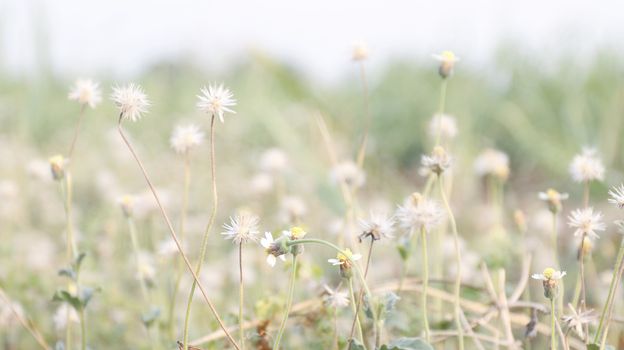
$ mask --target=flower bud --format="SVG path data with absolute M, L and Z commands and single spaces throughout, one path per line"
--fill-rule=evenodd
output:
M 65 167 L 67 163 L 67 162 L 62 155 L 56 155 L 50 158 L 49 159 L 50 167 L 53 178 L 58 181 L 62 180 L 65 176 Z

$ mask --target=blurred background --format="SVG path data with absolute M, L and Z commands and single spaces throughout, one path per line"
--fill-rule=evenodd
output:
M 320 0 L 307 3 L 292 1 L 153 1 L 3 0 L 0 4 L 0 276 L 0 283 L 41 326 L 49 340 L 63 334 L 52 315 L 59 310 L 49 299 L 60 280 L 55 271 L 63 266 L 64 208 L 49 174 L 48 157 L 66 151 L 77 121 L 79 106 L 66 96 L 76 77 L 99 80 L 104 99 L 95 110 L 87 110 L 73 165 L 75 218 L 81 248 L 89 253 L 85 268 L 84 282 L 107 287 L 92 305 L 93 343 L 103 346 L 140 344 L 141 325 L 135 320 L 138 307 L 128 295 L 138 292 L 134 274 L 126 269 L 132 262 L 125 238 L 127 227 L 117 206 L 118 197 L 129 192 L 144 202 L 138 224 L 142 245 L 152 258 L 149 266 L 166 271 L 172 258 L 166 249 L 167 235 L 134 164 L 115 133 L 116 113 L 108 97 L 115 84 L 141 83 L 154 106 L 141 122 L 126 127 L 174 216 L 179 214 L 183 161 L 169 148 L 169 137 L 176 124 L 194 122 L 207 132 L 208 119 L 194 108 L 199 88 L 213 81 L 226 83 L 237 99 L 236 113 L 217 126 L 217 155 L 220 198 L 219 225 L 238 210 L 251 210 L 261 216 L 263 229 L 280 232 L 294 212 L 306 223 L 308 231 L 335 238 L 346 207 L 331 175 L 331 163 L 322 141 L 315 116 L 322 115 L 329 126 L 339 160 L 354 160 L 364 128 L 365 109 L 359 65 L 350 59 L 355 42 L 366 42 L 370 53 L 364 65 L 369 86 L 372 127 L 366 163 L 366 185 L 359 193 L 360 213 L 379 208 L 392 209 L 426 180 L 417 174 L 421 156 L 432 148 L 427 125 L 437 109 L 441 81 L 432 54 L 451 49 L 461 58 L 449 83 L 446 112 L 456 117 L 460 132 L 450 148 L 455 157 L 453 198 L 472 260 L 466 263 L 476 269 L 480 256 L 491 256 L 481 240 L 491 233 L 501 247 L 489 261 L 506 267 L 513 263 L 513 238 L 500 233 L 513 231 L 512 210 L 523 209 L 529 219 L 538 268 L 549 262 L 548 254 L 540 254 L 540 243 L 549 242 L 549 216 L 536 194 L 551 186 L 572 195 L 567 210 L 579 204 L 582 190 L 568 175 L 568 163 L 585 145 L 597 148 L 607 168 L 606 181 L 592 186 L 592 197 L 602 209 L 608 186 L 622 181 L 622 120 L 624 109 L 622 3 L 615 1 L 406 1 L 390 0 L 378 2 Z M 500 213 L 489 215 L 487 191 L 481 178 L 474 174 L 474 160 L 483 149 L 492 147 L 509 154 L 511 170 Z M 192 154 L 192 187 L 188 229 L 189 240 L 200 239 L 210 203 L 208 154 L 206 144 Z M 231 272 L 236 251 L 219 238 L 210 243 L 212 273 L 203 277 L 217 290 L 236 287 L 236 275 Z M 271 295 L 283 293 L 284 270 L 272 282 L 264 279 L 263 251 L 249 252 L 262 268 L 249 267 L 250 284 L 260 287 L 249 298 L 250 308 Z M 260 181 L 267 149 L 279 148 L 287 157 L 289 166 L 280 179 L 280 195 Z M 315 287 L 298 298 L 318 293 L 319 281 L 339 280 L 322 257 L 311 257 L 303 276 Z M 609 236 L 590 276 L 598 284 L 614 253 Z M 0 328 L 8 347 L 33 342 L 17 328 Z M 237 302 L 217 294 L 228 323 L 234 322 Z M 395 247 L 389 244 L 381 249 L 391 256 L 378 271 L 398 271 Z M 216 326 L 210 319 L 198 317 L 192 336 L 197 338 Z M 155 274 L 153 283 L 165 301 L 170 280 Z M 566 251 L 562 260 L 574 265 L 574 242 L 561 242 Z M 190 281 L 185 280 L 181 295 L 183 301 Z M 398 327 L 398 332 L 409 334 L 412 329 Z M 511 280 L 520 272 L 510 269 Z M 377 272 L 379 280 L 389 277 Z

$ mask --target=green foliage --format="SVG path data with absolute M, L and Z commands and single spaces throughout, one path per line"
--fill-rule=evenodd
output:
M 388 345 L 382 345 L 379 350 L 433 350 L 433 347 L 425 342 L 419 338 L 400 338 L 390 342 Z

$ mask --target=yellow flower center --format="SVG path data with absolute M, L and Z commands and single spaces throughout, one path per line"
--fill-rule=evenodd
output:
M 553 276 L 555 272 L 556 271 L 552 268 L 546 268 L 543 272 L 544 277 L 548 279 L 552 279 Z
M 301 227 L 295 226 L 290 229 L 291 235 L 292 238 L 297 239 L 302 238 L 306 233 Z
M 352 259 L 353 254 L 351 250 L 347 248 L 343 252 L 339 252 L 337 255 L 337 259 L 341 261 L 348 261 Z
M 449 62 L 453 62 L 457 59 L 456 58 L 455 54 L 451 51 L 443 51 L 441 55 L 444 61 Z

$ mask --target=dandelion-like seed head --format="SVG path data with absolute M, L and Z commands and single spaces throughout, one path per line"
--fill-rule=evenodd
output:
M 574 308 L 572 304 L 568 303 L 568 306 L 570 310 L 569 314 L 562 316 L 562 321 L 564 325 L 569 329 L 573 329 L 577 334 L 580 338 L 584 338 L 584 325 L 592 323 L 598 319 L 593 309 L 583 311 L 579 312 Z
M 59 181 L 63 179 L 65 175 L 65 170 L 67 163 L 68 165 L 68 160 L 63 157 L 61 154 L 50 157 L 49 160 L 50 168 L 52 175 L 54 179 L 55 180 Z
M 360 242 L 363 238 L 370 237 L 374 240 L 380 240 L 382 237 L 387 238 L 393 238 L 394 228 L 395 221 L 393 217 L 388 215 L 384 213 L 375 213 L 371 212 L 368 219 L 361 219 L 359 222 L 363 232 L 359 237 Z
M 487 148 L 479 154 L 475 161 L 474 166 L 475 171 L 478 176 L 492 176 L 501 180 L 504 181 L 509 177 L 510 172 L 508 155 L 501 151 L 491 148 Z
M 188 153 L 191 149 L 201 144 L 204 138 L 204 133 L 201 132 L 197 126 L 192 124 L 190 125 L 179 126 L 175 128 L 173 133 L 170 139 L 170 144 L 174 151 L 179 154 L 184 154 Z
M 348 160 L 349 161 L 344 161 L 335 165 L 331 172 L 331 178 L 337 183 L 343 183 L 352 188 L 360 188 L 365 184 L 366 180 L 366 174 L 357 164 L 352 161 Z
M 596 180 L 601 182 L 604 178 L 605 168 L 595 149 L 585 148 L 581 154 L 574 156 L 569 168 L 572 177 L 575 182 L 588 182 Z
M 449 139 L 454 139 L 458 133 L 458 129 L 457 125 L 456 118 L 450 115 L 446 114 L 435 114 L 429 123 L 428 131 L 430 136 L 434 138 L 439 134 L 442 138 Z
M 439 54 L 433 54 L 432 57 L 441 63 L 438 69 L 439 75 L 444 79 L 448 78 L 453 74 L 453 70 L 456 62 L 460 61 L 460 58 L 451 51 L 444 51 Z
M 602 220 L 603 216 L 601 212 L 594 212 L 593 207 L 582 209 L 576 209 L 568 217 L 569 221 L 568 223 L 570 227 L 575 228 L 574 236 L 586 235 L 593 239 L 598 239 L 599 235 L 595 231 L 603 231 L 607 228 Z
M 443 221 L 444 217 L 444 212 L 439 204 L 435 201 L 426 199 L 418 193 L 414 193 L 405 200 L 404 204 L 398 207 L 396 214 L 399 223 L 402 228 L 411 232 L 417 232 L 422 229 L 429 233 Z
M 336 289 L 335 290 L 326 285 L 324 285 L 323 301 L 327 306 L 338 309 L 339 308 L 343 308 L 349 305 L 350 302 L 348 296 L 347 292 Z
M 221 233 L 225 239 L 231 239 L 236 244 L 246 243 L 249 241 L 256 241 L 259 232 L 258 228 L 259 220 L 258 216 L 247 213 L 243 213 L 233 216 L 235 217 L 230 217 L 230 223 L 223 225 L 224 232 Z
M 438 175 L 442 174 L 446 170 L 451 167 L 451 158 L 446 151 L 442 146 L 435 146 L 431 154 L 432 155 L 423 155 L 421 158 L 421 165 L 425 168 L 434 173 Z
M 352 60 L 358 62 L 363 61 L 367 59 L 369 55 L 369 50 L 367 45 L 363 42 L 358 42 L 353 45 L 352 58 Z
M 197 96 L 199 100 L 197 103 L 197 108 L 206 113 L 213 116 L 217 116 L 222 123 L 224 122 L 224 114 L 227 113 L 235 114 L 236 112 L 229 108 L 237 105 L 236 102 L 231 91 L 223 86 L 223 84 L 218 85 L 214 84 L 210 84 L 208 87 L 204 87 L 200 90 L 201 94 Z
M 610 198 L 608 199 L 609 203 L 615 204 L 620 209 L 624 208 L 624 184 L 620 184 L 619 186 L 613 186 L 609 192 Z
M 136 123 L 142 116 L 142 114 L 147 113 L 148 109 L 151 104 L 141 86 L 132 83 L 122 87 L 114 87 L 111 97 L 115 105 L 120 110 L 120 120 L 129 120 Z
M 99 83 L 93 81 L 89 79 L 78 79 L 71 88 L 68 94 L 68 99 L 76 101 L 83 106 L 88 106 L 91 108 L 95 108 L 101 101 L 101 92 L 99 87 Z
M 567 200 L 570 196 L 566 193 L 561 193 L 555 190 L 556 189 L 549 188 L 547 191 L 538 193 L 538 198 L 543 201 L 547 203 L 550 211 L 555 214 L 562 210 L 562 201 Z

